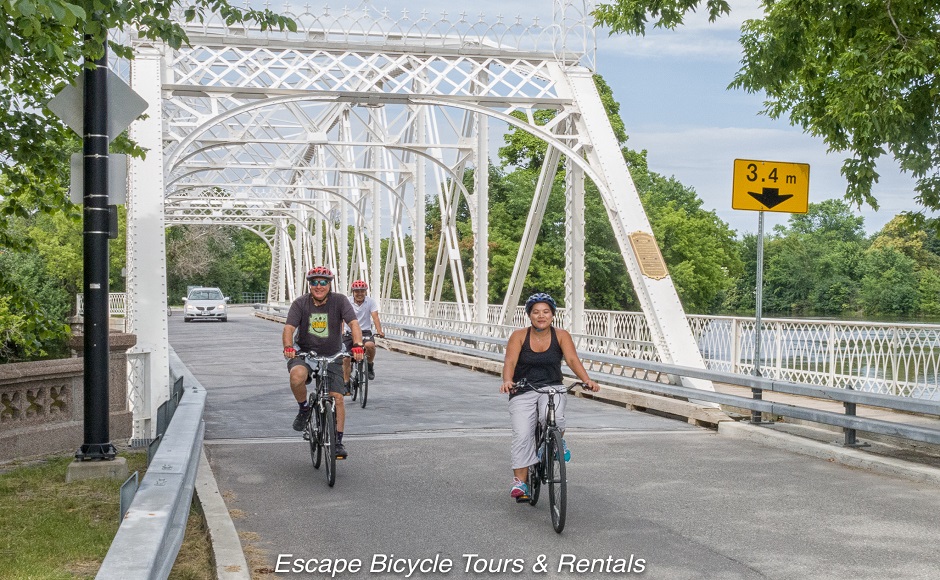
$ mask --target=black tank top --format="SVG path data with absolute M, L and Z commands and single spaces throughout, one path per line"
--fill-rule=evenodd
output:
M 561 362 L 563 358 L 562 350 L 558 341 L 554 327 L 550 327 L 551 339 L 549 348 L 543 352 L 534 352 L 531 347 L 530 342 L 531 326 L 527 331 L 513 375 L 513 383 L 525 378 L 534 385 L 562 384 Z

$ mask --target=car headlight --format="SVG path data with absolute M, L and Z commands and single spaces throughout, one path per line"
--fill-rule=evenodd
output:
M 225 311 L 225 305 L 224 303 L 217 306 L 218 311 L 219 310 Z

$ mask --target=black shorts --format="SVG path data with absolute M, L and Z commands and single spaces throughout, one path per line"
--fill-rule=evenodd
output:
M 327 385 L 329 391 L 341 394 L 345 394 L 345 388 L 343 378 L 343 368 L 341 362 L 333 362 L 328 365 Z M 313 379 L 313 370 L 303 357 L 295 357 L 287 360 L 287 365 L 288 371 L 299 365 L 303 365 L 308 370 L 308 376 L 306 382 L 309 386 Z
M 347 352 L 351 352 L 352 344 L 352 336 L 350 332 L 346 332 L 343 336 L 343 343 Z M 374 338 L 371 330 L 367 330 L 362 332 L 363 338 L 363 343 L 368 342 L 374 342 Z

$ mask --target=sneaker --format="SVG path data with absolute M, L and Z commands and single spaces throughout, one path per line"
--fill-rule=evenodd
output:
M 310 415 L 312 408 L 308 406 L 308 407 L 301 409 L 298 413 L 293 422 L 293 429 L 296 431 L 303 431 L 306 423 Z
M 343 444 L 341 443 L 336 443 L 336 459 L 339 460 L 348 458 L 348 453 Z
M 529 500 L 529 496 L 528 487 L 526 483 L 516 478 L 514 479 L 510 494 L 517 502 L 524 502 Z
M 368 366 L 367 376 L 370 381 L 375 379 L 374 366 L 371 362 Z
M 562 439 L 563 448 L 564 452 L 564 456 L 565 462 L 569 462 L 571 457 L 571 453 L 567 446 L 566 440 Z M 538 461 L 541 461 L 542 449 L 541 447 L 537 449 L 537 457 Z

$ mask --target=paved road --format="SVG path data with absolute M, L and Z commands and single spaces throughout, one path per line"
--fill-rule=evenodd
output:
M 180 315 L 170 318 L 170 344 L 208 391 L 205 449 L 257 577 L 266 577 L 285 553 L 321 570 L 278 577 L 328 578 L 332 559 L 361 560 L 358 574 L 340 573 L 336 577 L 403 578 L 611 578 L 627 576 L 642 562 L 644 577 L 660 579 L 831 578 L 850 579 L 936 579 L 940 565 L 939 490 L 927 484 L 917 484 L 724 437 L 681 422 L 580 399 L 569 400 L 567 437 L 574 457 L 569 465 L 569 520 L 563 535 L 553 533 L 545 500 L 536 507 L 516 504 L 509 498 L 508 413 L 495 376 L 381 350 L 366 410 L 349 404 L 345 439 L 351 458 L 338 464 L 336 486 L 329 489 L 322 470 L 312 470 L 307 445 L 289 426 L 297 409 L 288 391 L 277 324 L 252 317 L 247 310 L 234 309 L 228 323 L 183 323 Z M 427 559 L 426 571 L 435 558 L 454 562 L 449 573 L 409 572 L 405 560 Z M 370 565 L 385 558 L 400 563 L 397 572 Z M 583 558 L 584 571 L 558 565 Z M 538 572 L 542 555 L 548 571 Z

